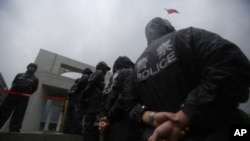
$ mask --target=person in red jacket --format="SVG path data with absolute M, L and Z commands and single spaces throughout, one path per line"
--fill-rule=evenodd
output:
M 213 141 L 218 140 L 229 141 L 229 130 L 232 125 L 237 124 L 247 124 L 238 108 L 239 104 L 247 101 L 249 97 L 250 75 L 250 63 L 248 59 L 239 48 L 233 43 L 212 32 L 194 27 L 190 27 L 179 30 L 175 29 L 168 20 L 158 17 L 152 19 L 147 25 L 145 30 L 148 46 L 136 61 L 134 69 L 134 80 L 132 80 L 130 96 L 127 99 L 127 110 L 132 118 L 139 122 L 147 125 L 144 130 L 143 139 L 151 141 L 165 140 L 172 141 L 177 141 L 181 139 L 183 141 L 202 141 Z

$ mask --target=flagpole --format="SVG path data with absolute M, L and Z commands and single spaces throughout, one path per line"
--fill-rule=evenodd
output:
M 168 14 L 168 19 L 171 24 L 170 14 Z
M 163 9 L 166 11 L 168 18 L 169 22 L 171 22 L 170 18 L 170 14 L 168 12 L 166 8 Z

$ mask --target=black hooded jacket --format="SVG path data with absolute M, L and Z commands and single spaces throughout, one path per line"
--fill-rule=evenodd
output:
M 100 105 L 102 98 L 102 92 L 104 88 L 105 83 L 104 80 L 105 75 L 101 70 L 97 70 L 89 76 L 88 83 L 84 91 L 82 96 L 81 101 L 85 102 L 83 109 L 84 108 L 88 110 L 86 112 L 90 114 L 95 114 L 99 112 L 100 110 Z
M 87 85 L 85 89 L 83 90 L 83 94 L 81 100 L 82 101 L 86 103 L 84 104 L 83 104 L 87 110 L 86 112 L 90 114 L 98 114 L 98 111 L 99 113 L 101 108 L 102 94 L 105 84 L 105 76 L 106 72 L 110 70 L 110 67 L 104 62 L 102 61 L 98 63 L 96 67 L 96 71 L 89 76 Z
M 150 110 L 157 111 L 177 112 L 182 109 L 191 121 L 192 128 L 201 131 L 209 131 L 225 121 L 228 121 L 240 102 L 246 102 L 249 96 L 250 76 L 250 64 L 248 59 L 236 45 L 214 33 L 200 29 L 191 27 L 176 31 L 169 22 L 161 18 L 155 18 L 146 26 L 146 35 L 148 43 L 147 47 L 135 63 L 134 72 L 134 79 L 133 83 L 134 88 L 128 110 L 133 112 L 136 107 L 136 103 L 140 102 L 146 105 Z M 136 115 L 132 113 L 129 115 Z
M 88 84 L 88 80 L 90 75 L 93 73 L 91 69 L 90 68 L 86 68 L 82 73 L 82 75 L 78 83 L 76 88 L 75 93 L 77 93 L 77 94 L 84 90 Z
M 124 56 L 119 56 L 114 63 L 113 68 L 113 74 L 110 78 L 109 81 L 105 87 L 103 93 L 103 98 L 102 107 L 103 107 L 102 111 L 99 115 L 99 119 L 100 118 L 104 116 L 107 116 L 110 122 L 117 120 L 122 117 L 124 117 L 125 112 L 124 109 L 122 101 L 120 98 L 127 94 L 129 87 L 130 89 L 130 85 L 132 74 L 132 68 L 134 64 L 133 63 L 128 57 Z

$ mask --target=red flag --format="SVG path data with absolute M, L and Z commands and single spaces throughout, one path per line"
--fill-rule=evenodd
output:
M 169 14 L 176 13 L 180 13 L 175 9 L 166 9 L 165 7 L 165 9 L 168 13 Z

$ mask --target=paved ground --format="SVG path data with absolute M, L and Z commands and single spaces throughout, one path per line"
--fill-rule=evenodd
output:
M 60 133 L 0 133 L 0 141 L 83 141 L 83 137 L 79 135 L 62 134 Z

